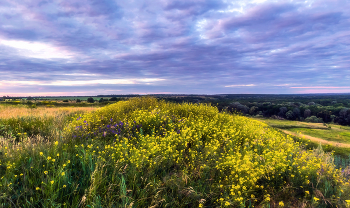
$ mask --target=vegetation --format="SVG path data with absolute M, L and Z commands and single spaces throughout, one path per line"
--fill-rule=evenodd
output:
M 20 137 L 17 141 L 10 140 L 7 134 L 3 134 L 0 158 L 0 206 L 7 207 L 16 206 L 29 207 L 217 207 L 345 207 L 350 204 L 349 169 L 337 169 L 333 162 L 333 156 L 323 152 L 322 148 L 311 150 L 304 150 L 301 143 L 294 141 L 292 137 L 273 128 L 262 122 L 245 117 L 224 112 L 219 113 L 218 109 L 209 105 L 184 103 L 176 104 L 147 97 L 133 99 L 112 104 L 88 113 L 64 114 L 60 121 L 66 125 L 58 125 L 50 121 L 61 134 L 56 134 L 51 131 L 51 135 L 43 138 L 40 131 L 29 136 Z M 42 124 L 30 121 L 32 128 Z M 21 135 L 28 132 L 24 127 Z M 6 122 L 7 118 L 3 118 L 0 122 Z M 18 118 L 19 126 L 23 121 Z

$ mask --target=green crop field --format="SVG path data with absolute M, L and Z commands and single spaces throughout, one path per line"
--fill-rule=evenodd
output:
M 350 205 L 349 166 L 338 169 L 334 162 L 334 157 L 320 148 L 306 150 L 303 143 L 263 122 L 242 116 L 223 112 L 219 113 L 218 109 L 209 105 L 184 103 L 180 104 L 170 103 L 150 97 L 143 97 L 122 101 L 102 107 L 49 107 L 28 108 L 24 106 L 6 106 L 0 109 L 0 207 L 346 207 Z M 341 129 L 342 137 L 347 138 L 347 131 Z

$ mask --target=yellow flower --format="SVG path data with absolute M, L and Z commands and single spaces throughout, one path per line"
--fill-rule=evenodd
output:
M 17 177 L 17 175 L 13 175 L 16 177 Z
M 66 185 L 63 185 L 63 188 L 66 188 Z
M 44 171 L 44 174 L 48 174 L 48 171 Z
M 57 142 L 56 140 L 55 145 L 58 145 L 58 141 Z
M 64 176 L 65 174 L 65 172 L 62 172 L 61 175 Z
M 68 160 L 67 163 L 70 163 L 70 160 Z
M 59 157 L 59 153 L 57 153 L 57 157 Z
M 305 191 L 305 193 L 309 195 L 310 194 L 309 191 Z
M 225 204 L 225 206 L 229 206 L 230 204 L 230 203 L 226 201 Z
M 38 187 L 36 187 L 36 190 L 40 190 L 40 188 Z
M 320 198 L 314 197 L 313 199 L 317 202 L 319 199 Z
M 23 173 L 21 173 L 20 176 L 23 176 Z
M 280 203 L 279 201 L 279 206 L 282 207 L 284 207 L 284 204 L 282 200 Z
M 51 160 L 51 159 L 50 155 L 48 158 L 47 156 L 47 160 Z
M 55 183 L 53 182 L 55 181 L 50 181 L 51 184 Z
M 52 159 L 52 162 L 55 162 L 55 159 Z
M 67 164 L 63 164 L 63 167 L 67 166 L 65 165 Z
M 345 201 L 349 206 L 350 204 L 350 200 L 345 200 Z
M 40 156 L 43 156 L 43 152 L 40 152 Z

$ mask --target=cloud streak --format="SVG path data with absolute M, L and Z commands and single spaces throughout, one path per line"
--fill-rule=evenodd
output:
M 4 0 L 0 6 L 0 92 L 7 94 L 54 93 L 64 93 L 73 95 L 80 91 L 88 94 L 131 93 L 155 93 L 159 92 L 178 93 L 218 94 L 237 93 L 282 93 L 339 92 L 350 92 L 347 87 L 350 80 L 350 28 L 349 1 L 341 0 L 332 1 L 328 0 L 308 1 L 290 0 L 274 1 L 270 0 L 262 1 L 247 0 L 243 1 L 203 0 L 173 1 L 161 0 L 119 1 L 109 0 L 54 0 L 50 1 L 38 0 L 28 1 Z M 23 91 L 24 85 L 28 87 Z

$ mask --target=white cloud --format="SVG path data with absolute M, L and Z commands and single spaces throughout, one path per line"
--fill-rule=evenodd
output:
M 76 86 L 97 85 L 126 85 L 141 84 L 145 84 L 149 85 L 153 84 L 157 82 L 163 81 L 166 79 L 152 78 L 146 78 L 142 79 L 109 79 L 87 80 L 64 80 L 48 82 L 46 81 L 9 81 L 1 80 L 0 85 L 6 86 L 9 85 L 26 85 L 45 86 Z
M 17 50 L 18 55 L 28 57 L 43 59 L 51 59 L 56 58 L 69 59 L 74 57 L 74 54 L 58 47 L 46 43 L 29 41 L 9 40 L 0 39 L 0 45 L 2 45 L 13 48 Z
M 224 87 L 248 87 L 257 86 L 254 84 L 249 84 L 247 85 L 228 85 Z

